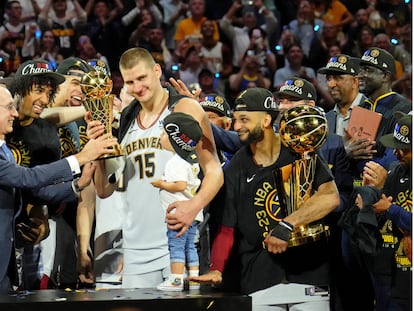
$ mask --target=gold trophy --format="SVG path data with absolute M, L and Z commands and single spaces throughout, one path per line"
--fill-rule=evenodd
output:
M 306 201 L 313 193 L 312 185 L 314 180 L 317 158 L 315 151 L 325 143 L 328 131 L 327 122 L 324 112 L 319 108 L 306 105 L 299 105 L 288 110 L 282 113 L 279 125 L 279 133 L 283 144 L 294 152 L 300 154 L 301 158 L 289 165 L 281 168 L 274 172 L 275 180 L 279 195 L 280 206 L 285 209 L 286 216 L 290 214 L 298 209 L 303 207 Z M 288 243 L 289 247 L 301 245 L 318 240 L 329 235 L 329 228 L 320 223 L 316 224 L 301 225 L 292 232 L 291 237 Z
M 112 88 L 112 82 L 108 75 L 100 71 L 92 70 L 82 76 L 81 83 L 81 89 L 86 98 L 84 99 L 83 104 L 87 111 L 91 112 L 91 119 L 101 121 L 105 128 L 105 133 L 112 133 L 113 109 L 113 105 L 114 95 L 111 94 Z M 106 159 L 123 155 L 124 153 L 120 145 L 114 145 L 112 154 L 108 154 L 100 157 L 99 159 Z

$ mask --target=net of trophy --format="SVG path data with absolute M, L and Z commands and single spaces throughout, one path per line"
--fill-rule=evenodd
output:
M 289 109 L 282 113 L 280 122 L 279 131 L 282 143 L 296 153 L 302 154 L 314 152 L 324 144 L 326 140 L 328 132 L 327 122 L 324 111 L 321 108 L 307 105 L 299 105 Z
M 327 122 L 324 111 L 320 108 L 306 105 L 299 105 L 288 110 L 282 113 L 279 126 L 279 133 L 283 144 L 294 152 L 301 155 L 301 159 L 294 161 L 289 167 L 290 174 L 288 178 L 283 177 L 282 168 L 274 172 L 278 190 L 281 205 L 285 210 L 286 216 L 304 206 L 305 201 L 310 198 L 313 192 L 312 187 L 316 170 L 317 156 L 314 152 L 324 144 L 327 138 L 328 130 Z M 320 222 L 307 225 L 302 225 L 295 228 L 291 235 L 288 246 L 297 246 L 318 240 L 329 235 L 329 228 Z

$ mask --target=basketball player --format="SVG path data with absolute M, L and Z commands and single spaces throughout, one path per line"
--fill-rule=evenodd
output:
M 100 197 L 107 197 L 116 189 L 122 192 L 125 209 L 125 218 L 123 229 L 124 249 L 123 288 L 139 288 L 156 287 L 169 273 L 169 257 L 164 219 L 166 219 L 169 229 L 178 230 L 178 236 L 182 235 L 191 224 L 198 212 L 202 210 L 217 193 L 223 182 L 223 173 L 217 155 L 209 120 L 200 105 L 193 99 L 173 94 L 173 89 L 167 90 L 162 87 L 160 80 L 162 73 L 160 65 L 156 64 L 147 50 L 140 48 L 132 48 L 123 53 L 120 60 L 120 69 L 127 91 L 136 99 L 122 112 L 118 136 L 121 144 L 126 153 L 126 162 L 120 179 L 120 174 L 108 175 L 105 162 L 99 163 L 94 179 L 97 193 Z M 203 132 L 201 143 L 197 145 L 197 153 L 204 176 L 199 192 L 191 200 L 174 202 L 167 208 L 167 215 L 163 214 L 160 204 L 159 191 L 149 183 L 161 177 L 166 162 L 173 154 L 160 148 L 159 138 L 162 131 L 162 121 L 171 111 L 182 112 L 192 115 L 199 123 Z M 99 121 L 90 121 L 88 133 L 91 138 L 103 132 L 103 127 Z M 175 213 L 168 213 L 175 208 Z
M 275 184 L 273 172 L 297 160 L 299 155 L 295 155 L 281 143 L 280 136 L 273 131 L 273 123 L 278 113 L 271 91 L 260 88 L 251 88 L 242 92 L 235 101 L 234 118 L 234 128 L 238 133 L 240 139 L 245 145 L 234 156 L 225 172 L 225 197 L 223 204 L 224 213 L 221 227 L 213 243 L 211 258 L 211 269 L 209 273 L 198 277 L 189 277 L 191 281 L 221 283 L 222 274 L 233 244 L 237 243 L 242 267 L 240 284 L 242 292 L 252 296 L 253 310 L 287 310 L 287 305 L 295 304 L 295 310 L 329 310 L 328 297 L 304 294 L 306 289 L 317 290 L 318 286 L 327 285 L 329 277 L 328 273 L 326 241 L 317 241 L 310 244 L 287 249 L 291 233 L 295 228 L 321 219 L 339 205 L 338 192 L 330 171 L 325 162 L 318 157 L 313 189 L 318 190 L 305 203 L 303 207 L 287 215 L 280 206 L 278 191 Z M 235 242 L 235 235 L 240 239 Z

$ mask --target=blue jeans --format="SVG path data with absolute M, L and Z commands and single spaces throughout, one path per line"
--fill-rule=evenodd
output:
M 197 251 L 195 244 L 197 232 L 198 222 L 195 220 L 182 236 L 176 238 L 177 231 L 167 229 L 168 244 L 169 248 L 170 256 L 170 262 L 175 263 L 175 262 L 186 263 L 188 267 L 199 266 L 199 259 Z

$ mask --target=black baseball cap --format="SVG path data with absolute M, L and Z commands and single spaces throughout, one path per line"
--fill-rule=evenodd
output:
M 293 77 L 288 79 L 280 86 L 279 91 L 275 93 L 275 97 L 281 97 L 283 95 L 301 100 L 316 100 L 317 98 L 316 91 L 312 83 L 311 83 L 305 79 L 297 77 Z
M 65 81 L 65 77 L 61 74 L 53 71 L 49 64 L 46 60 L 40 59 L 34 60 L 29 60 L 21 64 L 18 68 L 14 76 L 14 80 L 18 80 L 27 77 L 40 76 L 45 76 L 51 79 L 56 81 L 57 84 L 61 84 Z
M 356 76 L 359 72 L 359 59 L 343 54 L 339 54 L 330 58 L 326 66 L 319 69 L 318 73 L 324 74 L 343 75 L 347 74 Z
M 198 163 L 198 158 L 196 152 L 196 146 L 202 136 L 202 131 L 200 126 L 198 122 L 191 116 L 187 114 L 179 112 L 173 112 L 166 117 L 163 122 L 163 126 L 173 147 L 175 151 L 179 156 L 185 160 L 190 163 Z
M 403 113 L 403 112 L 398 111 L 394 113 L 394 116 L 397 121 L 393 133 L 385 135 L 380 138 L 380 142 L 386 147 L 397 149 L 412 149 L 412 115 Z
M 90 59 L 89 61 L 88 59 L 88 64 L 94 68 L 95 70 L 103 72 L 106 75 L 110 77 L 111 77 L 111 72 L 108 64 L 104 61 L 100 59 Z
M 236 99 L 234 103 L 235 106 L 234 111 L 257 111 L 274 112 L 278 112 L 279 110 L 271 92 L 268 90 L 263 88 L 259 88 L 255 87 L 256 88 L 249 88 L 241 92 Z
M 56 72 L 57 72 L 64 75 L 80 75 L 77 73 L 71 71 L 73 70 L 78 70 L 87 73 L 94 69 L 93 68 L 93 67 L 89 65 L 86 61 L 80 58 L 76 57 L 71 57 L 64 59 L 59 65 L 56 70 Z
M 230 106 L 225 98 L 217 94 L 212 93 L 204 96 L 199 99 L 199 102 L 205 111 L 212 111 L 217 113 L 222 116 L 229 117 L 231 117 L 231 110 Z
M 199 79 L 203 76 L 205 75 L 209 76 L 214 77 L 214 75 L 212 71 L 207 68 L 203 68 L 198 75 L 198 79 Z
M 375 67 L 380 69 L 384 71 L 388 71 L 395 75 L 396 71 L 395 60 L 393 56 L 387 51 L 383 49 L 377 47 L 373 47 L 365 51 L 360 60 L 360 66 L 366 65 Z

